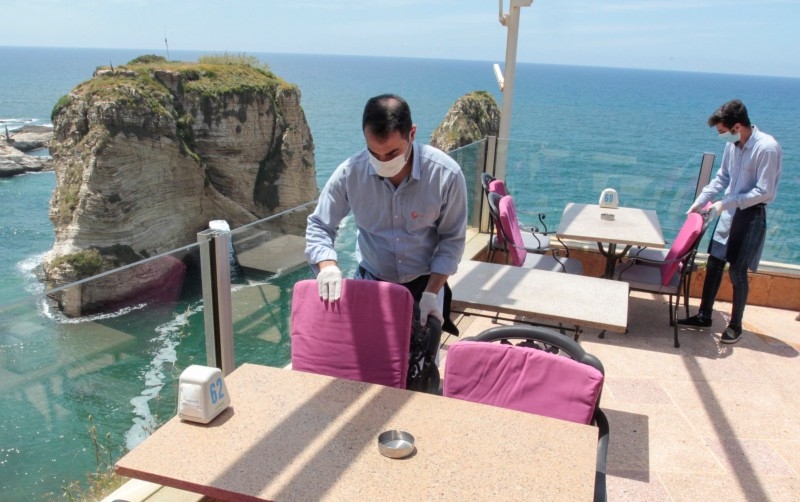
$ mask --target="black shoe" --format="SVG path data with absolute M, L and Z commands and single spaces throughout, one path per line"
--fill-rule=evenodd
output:
M 710 327 L 712 324 L 712 320 L 703 316 L 698 314 L 698 315 L 683 319 L 680 319 L 676 322 L 680 325 L 699 327 Z
M 742 328 L 729 325 L 721 336 L 720 343 L 733 344 L 739 341 L 742 333 Z

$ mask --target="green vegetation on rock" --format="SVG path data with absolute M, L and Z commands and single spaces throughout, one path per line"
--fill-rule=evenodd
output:
M 77 252 L 59 256 L 53 260 L 50 266 L 55 269 L 60 268 L 65 265 L 71 266 L 78 278 L 84 278 L 92 276 L 100 272 L 103 264 L 103 258 L 97 249 L 92 248 L 83 250 Z

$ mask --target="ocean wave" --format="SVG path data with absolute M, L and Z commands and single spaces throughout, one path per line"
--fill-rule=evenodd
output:
M 37 125 L 53 127 L 51 123 L 39 123 L 39 119 L 33 118 L 0 118 L 0 124 L 3 128 L 0 132 L 4 134 L 6 127 L 10 133 L 18 130 L 27 125 Z
M 77 324 L 114 318 L 126 315 L 131 312 L 144 309 L 148 303 L 141 303 L 131 306 L 124 307 L 112 312 L 96 314 L 78 317 L 68 317 L 58 310 L 53 308 L 52 304 L 44 294 L 45 286 L 36 273 L 41 266 L 47 252 L 29 256 L 16 264 L 17 271 L 23 279 L 23 289 L 34 296 L 41 296 L 37 303 L 37 308 L 40 314 L 45 317 L 61 324 Z
M 29 256 L 16 264 L 16 269 L 23 279 L 23 287 L 25 291 L 34 295 L 38 295 L 44 293 L 44 284 L 40 281 L 39 281 L 35 271 L 40 267 L 43 262 L 46 252 L 45 252 Z
M 80 324 L 86 322 L 91 322 L 105 320 L 123 316 L 135 311 L 141 310 L 147 307 L 148 303 L 142 303 L 131 306 L 124 307 L 112 312 L 78 317 L 71 317 L 64 315 L 59 309 L 54 309 L 51 303 L 46 297 L 42 297 L 38 305 L 40 314 L 61 324 Z
M 184 327 L 188 325 L 191 316 L 203 310 L 202 301 L 198 301 L 185 312 L 177 314 L 173 319 L 155 328 L 158 335 L 153 341 L 154 347 L 152 360 L 142 376 L 145 387 L 139 396 L 134 397 L 130 400 L 134 414 L 133 425 L 125 434 L 126 449 L 131 450 L 152 433 L 159 426 L 148 403 L 158 396 L 164 385 L 165 377 L 165 368 L 172 368 L 177 360 L 177 347 L 180 343 L 181 335 Z

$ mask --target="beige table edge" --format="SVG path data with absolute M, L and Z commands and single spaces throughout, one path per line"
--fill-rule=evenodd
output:
M 541 320 L 565 323 L 623 333 L 627 332 L 629 295 L 629 285 L 624 282 L 563 273 L 528 269 L 506 265 L 466 260 L 460 263 L 458 271 L 448 281 L 453 291 L 453 300 L 456 304 L 495 310 L 502 313 L 534 317 Z
M 457 500 L 484 498 L 528 499 L 533 498 L 590 500 L 593 492 L 597 434 L 594 427 L 437 396 L 294 371 L 244 364 L 225 378 L 232 400 L 232 406 L 208 425 L 189 423 L 173 418 L 116 463 L 116 473 L 223 499 L 250 500 Z M 378 455 L 377 434 L 391 428 L 405 428 L 416 436 L 417 453 L 405 460 L 391 460 Z
M 556 234 L 559 238 L 579 241 L 598 242 L 656 248 L 661 248 L 665 247 L 662 228 L 656 212 L 652 210 L 624 207 L 612 208 L 602 208 L 596 204 L 571 203 L 566 204 Z M 608 234 L 600 235 L 596 233 L 600 225 L 614 225 L 621 226 L 620 215 L 627 214 L 637 221 L 644 217 L 649 222 L 655 224 L 643 239 L 640 233 L 638 238 L 629 237 L 617 238 Z M 589 226 L 590 230 L 582 230 L 586 227 L 567 217 L 568 213 L 574 208 L 579 208 L 590 213 L 593 225 Z M 615 215 L 617 220 L 610 222 L 603 221 L 600 217 L 601 212 Z

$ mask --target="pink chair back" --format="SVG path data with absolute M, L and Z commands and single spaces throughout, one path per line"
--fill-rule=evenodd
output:
M 496 179 L 491 181 L 489 185 L 489 191 L 494 193 L 498 193 L 499 195 L 504 196 L 509 195 L 504 182 L 505 181 Z
M 511 245 L 508 246 L 509 255 L 511 263 L 516 266 L 522 266 L 526 259 L 527 253 L 523 246 L 523 240 L 516 213 L 515 207 L 512 196 L 506 195 L 501 198 L 498 205 L 498 209 L 502 228 Z
M 489 193 L 496 193 L 501 196 L 505 196 L 509 194 L 506 189 L 505 184 L 503 180 L 493 179 L 489 184 Z M 498 230 L 496 234 L 496 242 L 498 246 L 502 246 L 504 242 L 503 233 Z M 500 221 L 494 221 L 495 227 L 499 229 L 500 225 Z
M 450 397 L 586 424 L 591 422 L 603 386 L 604 376 L 598 369 L 566 357 L 557 355 L 534 348 L 483 342 L 461 341 L 450 346 L 447 353 L 443 394 Z
M 401 388 L 406 388 L 413 310 L 413 298 L 409 291 L 401 285 L 380 281 L 344 279 L 341 299 L 334 303 L 320 300 L 316 280 L 306 280 L 296 283 L 293 292 L 291 319 L 291 351 L 292 369 Z
M 677 260 L 687 253 L 696 243 L 702 232 L 704 220 L 701 214 L 692 212 L 688 215 L 669 251 L 665 258 L 665 262 L 661 266 L 661 282 L 664 286 L 669 285 L 674 275 L 681 268 L 681 262 Z

